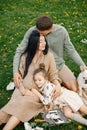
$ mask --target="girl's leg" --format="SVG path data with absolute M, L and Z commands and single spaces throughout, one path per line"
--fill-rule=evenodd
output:
M 3 129 L 4 130 L 13 130 L 20 122 L 21 121 L 16 118 L 17 117 L 11 116 L 10 118 Z
M 64 86 L 70 90 L 77 92 L 78 92 L 78 84 L 76 78 L 70 69 L 65 65 L 63 65 L 63 67 L 59 72 L 59 76 L 61 80 L 62 78 L 63 84 Z
M 71 119 L 73 114 L 73 113 L 72 109 L 68 106 L 64 106 L 63 109 L 64 114 L 66 117 Z
M 64 107 L 64 113 L 66 117 L 78 122 L 82 124 L 87 126 L 87 120 L 86 119 L 82 117 L 83 116 L 79 114 L 81 113 L 73 113 L 72 109 L 68 106 Z
M 82 124 L 87 126 L 87 119 L 83 118 L 81 114 L 77 113 L 73 113 L 72 118 L 74 120 Z
M 87 105 L 83 104 L 80 108 L 79 111 L 87 115 Z

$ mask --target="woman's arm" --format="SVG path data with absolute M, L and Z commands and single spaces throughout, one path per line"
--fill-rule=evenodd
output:
M 55 60 L 53 55 L 50 51 L 49 58 L 49 71 L 48 72 L 49 76 L 49 80 L 54 84 L 55 84 L 54 92 L 53 97 L 54 98 L 55 98 L 61 94 L 61 85 L 59 84 L 63 81 L 58 77 L 58 69 L 57 69 Z M 50 61 L 51 61 L 51 62 L 50 63 Z
M 47 71 L 48 75 L 48 79 L 53 83 L 56 85 L 60 83 L 59 82 L 61 83 L 62 81 L 58 76 L 58 69 L 57 69 L 55 60 L 53 55 L 50 51 L 49 54 L 47 58 L 48 66 L 48 73 Z

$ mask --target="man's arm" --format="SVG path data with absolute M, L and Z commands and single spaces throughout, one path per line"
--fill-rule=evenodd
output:
M 20 62 L 20 58 L 23 53 L 25 50 L 27 46 L 29 37 L 31 33 L 34 29 L 36 27 L 33 27 L 29 29 L 26 33 L 20 45 L 17 47 L 13 61 L 13 76 L 14 82 L 17 88 L 19 85 L 19 81 L 21 78 L 21 76 L 18 71 Z
M 21 56 L 24 52 L 28 44 L 28 40 L 30 35 L 33 30 L 34 30 L 35 26 L 31 28 L 26 32 L 26 35 L 25 33 L 24 37 L 22 41 L 18 47 L 17 47 L 13 61 L 13 73 L 18 72 L 19 62 L 20 64 L 20 58 Z
M 27 36 L 26 38 L 25 36 L 24 38 L 20 45 L 17 47 L 13 61 L 13 79 L 16 86 L 17 88 L 19 85 L 19 81 L 21 78 L 21 76 L 18 71 L 20 62 L 20 59 L 22 54 L 25 50 L 27 46 L 28 40 Z
M 63 33 L 65 33 L 64 46 L 65 50 L 69 56 L 77 65 L 82 66 L 86 66 L 82 59 L 76 50 L 71 41 L 68 33 L 65 28 L 65 32 Z

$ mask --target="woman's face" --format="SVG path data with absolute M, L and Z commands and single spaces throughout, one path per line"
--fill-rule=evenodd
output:
M 42 51 L 45 50 L 46 42 L 44 36 L 41 35 L 40 37 L 40 41 L 39 45 L 38 50 Z

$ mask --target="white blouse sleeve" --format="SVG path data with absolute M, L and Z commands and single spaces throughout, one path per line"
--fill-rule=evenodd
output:
M 55 86 L 54 84 L 46 84 L 48 85 L 44 87 L 43 91 L 43 95 L 40 100 L 41 100 L 44 105 L 47 105 L 51 103 L 53 99 L 52 98 L 53 90 Z

